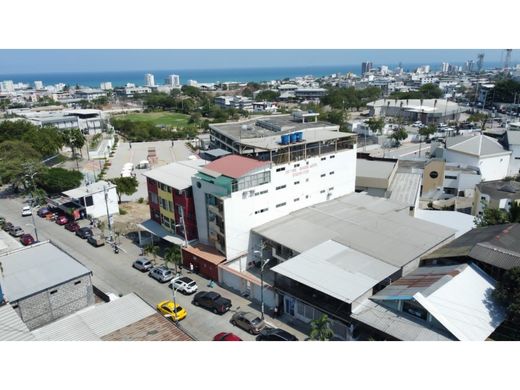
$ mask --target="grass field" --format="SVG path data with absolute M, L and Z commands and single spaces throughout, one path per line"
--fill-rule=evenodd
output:
M 183 127 L 188 124 L 189 116 L 184 114 L 167 112 L 153 112 L 151 113 L 135 113 L 118 116 L 116 118 L 122 119 L 126 119 L 131 121 L 140 122 L 149 122 L 155 125 L 164 125 L 178 127 Z

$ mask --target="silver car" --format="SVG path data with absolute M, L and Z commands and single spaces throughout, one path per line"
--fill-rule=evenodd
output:
M 253 313 L 249 312 L 240 311 L 235 313 L 232 317 L 231 322 L 234 326 L 238 326 L 243 329 L 247 331 L 251 334 L 258 334 L 264 329 L 266 325 L 264 321 L 257 315 Z
M 174 274 L 172 273 L 170 269 L 169 269 L 164 266 L 161 266 L 153 268 L 148 275 L 153 278 L 162 283 L 168 282 L 174 278 Z
M 24 234 L 24 230 L 19 226 L 15 226 L 17 227 L 13 227 L 9 232 L 12 236 L 16 237 L 20 237 Z
M 151 261 L 146 258 L 138 258 L 138 259 L 134 261 L 133 266 L 135 268 L 138 270 L 143 271 L 143 272 L 148 271 L 153 268 L 153 265 Z

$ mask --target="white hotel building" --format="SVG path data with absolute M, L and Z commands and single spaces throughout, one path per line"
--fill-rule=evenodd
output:
M 213 246 L 230 260 L 246 256 L 253 245 L 250 240 L 250 229 L 284 216 L 296 210 L 352 193 L 355 189 L 356 165 L 356 135 L 339 131 L 339 126 L 317 120 L 317 114 L 297 112 L 290 115 L 264 117 L 243 122 L 210 125 L 211 145 L 232 152 L 230 156 L 223 157 L 205 166 L 192 178 L 199 242 Z

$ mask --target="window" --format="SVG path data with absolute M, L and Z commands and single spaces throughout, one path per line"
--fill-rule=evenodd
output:
M 276 187 L 276 190 L 278 190 L 286 188 L 286 185 L 283 185 Z
M 332 159 L 335 158 L 335 155 L 332 155 L 328 158 Z
M 295 180 L 294 185 L 296 185 L 300 184 L 300 181 L 296 181 Z
M 334 187 L 331 187 L 327 190 L 331 191 L 334 190 Z
M 445 179 L 452 179 L 456 180 L 457 178 L 457 176 L 449 175 L 445 175 Z
M 12 305 L 13 310 L 14 309 L 18 309 L 19 305 L 17 303 L 16 305 Z
M 85 198 L 85 205 L 86 207 L 93 206 L 94 202 L 93 204 L 93 198 L 92 196 L 88 196 L 86 197 Z
M 326 174 L 321 174 L 320 177 L 322 177 L 322 178 L 326 176 Z
M 306 182 L 309 182 L 309 178 L 306 178 Z
M 263 213 L 269 210 L 267 209 L 269 208 L 265 208 L 260 210 L 255 211 L 255 214 L 258 214 Z
M 284 203 L 277 204 L 276 207 L 277 208 L 282 207 L 286 205 L 286 202 L 282 202 Z
M 157 204 L 158 202 L 158 197 L 156 193 L 150 192 L 149 193 L 149 198 L 151 203 Z
M 332 171 L 328 173 L 330 174 L 328 175 L 332 175 L 336 172 Z
M 325 190 L 321 190 L 320 193 L 325 193 Z
M 486 199 L 486 197 L 482 196 L 481 196 L 480 200 L 483 201 L 487 200 Z
M 51 295 L 57 293 L 57 290 L 54 290 L 50 291 L 50 293 Z
M 410 314 L 414 316 L 422 319 L 425 320 L 427 319 L 427 312 L 424 308 L 412 301 L 404 301 L 403 304 L 403 312 Z
M 299 201 L 301 199 L 299 198 L 295 198 L 294 201 L 295 202 Z
M 78 285 L 81 284 L 81 280 L 74 282 L 74 285 Z
M 282 168 L 278 168 L 277 167 L 276 172 L 285 171 L 286 168 L 284 167 L 280 167 Z
M 309 195 L 305 195 L 307 196 L 304 198 L 308 199 L 309 197 Z
M 268 190 L 264 190 L 256 193 L 253 194 L 256 196 L 262 195 L 268 192 Z
M 322 161 L 326 160 L 326 157 L 322 157 L 321 160 Z
M 294 167 L 295 168 L 299 167 L 301 165 L 299 164 L 295 164 Z

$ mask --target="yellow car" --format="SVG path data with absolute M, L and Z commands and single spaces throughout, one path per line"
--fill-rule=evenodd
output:
M 174 320 L 179 321 L 183 319 L 187 316 L 187 312 L 184 308 L 177 304 L 175 305 L 173 301 L 169 300 L 160 302 L 157 306 L 158 311 L 165 316 L 170 317 Z

